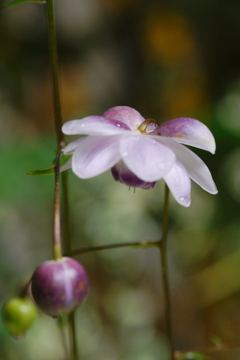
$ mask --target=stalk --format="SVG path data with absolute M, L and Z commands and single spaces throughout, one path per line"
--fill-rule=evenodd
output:
M 60 167 L 61 153 L 60 153 L 57 158 L 57 159 L 55 167 L 55 178 L 54 199 L 54 206 L 53 227 L 53 257 L 56 261 L 62 258 L 61 241 L 61 222 L 60 205 L 59 186 L 60 188 L 59 179 L 59 173 Z
M 47 0 L 45 4 L 47 23 L 48 34 L 49 50 L 52 83 L 53 103 L 54 111 L 55 129 L 57 140 L 57 152 L 61 151 L 61 150 L 65 145 L 65 140 L 64 135 L 61 130 L 62 124 L 62 117 L 60 95 L 59 74 L 58 59 L 57 44 L 55 24 L 54 11 L 54 0 Z M 66 236 L 64 237 L 64 241 L 65 247 L 69 256 L 71 256 L 71 237 L 69 216 L 68 193 L 67 178 L 67 174 L 63 174 L 63 202 L 64 214 L 66 225 Z M 70 332 L 72 352 L 72 356 L 73 360 L 79 360 L 78 350 L 77 346 L 75 325 L 74 314 L 70 315 Z
M 168 230 L 169 208 L 169 189 L 165 183 L 164 211 L 163 213 L 162 232 L 161 241 L 159 242 L 159 246 L 161 261 L 162 278 L 164 294 L 164 298 L 166 315 L 166 329 L 169 340 L 170 346 L 170 360 L 174 360 L 173 340 L 172 331 L 172 323 L 171 304 L 170 295 L 169 278 L 168 269 L 167 246 L 167 234 Z

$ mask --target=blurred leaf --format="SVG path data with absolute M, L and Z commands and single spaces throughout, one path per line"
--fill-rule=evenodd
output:
M 222 346 L 222 342 L 220 338 L 217 336 L 216 335 L 212 335 L 210 338 L 210 339 L 213 343 L 215 345 L 218 347 Z
M 210 359 L 209 357 L 205 355 L 198 352 L 193 351 L 193 353 L 191 350 L 190 352 L 182 353 L 178 356 L 175 358 L 178 360 L 206 360 Z
M 55 171 L 54 167 L 52 167 L 48 168 L 39 170 L 33 170 L 27 173 L 27 175 L 51 175 L 55 173 Z
M 21 4 L 24 3 L 28 2 L 37 3 L 43 4 L 47 2 L 43 0 L 17 0 L 15 1 L 14 1 L 9 4 L 2 7 L 2 9 L 5 9 L 13 7 Z

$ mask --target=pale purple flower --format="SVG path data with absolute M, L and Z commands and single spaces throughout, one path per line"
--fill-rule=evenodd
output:
M 164 179 L 177 202 L 186 207 L 190 205 L 191 179 L 209 193 L 216 194 L 217 190 L 209 170 L 203 161 L 194 153 L 182 144 L 188 145 L 203 149 L 214 153 L 216 147 L 214 137 L 208 128 L 197 120 L 189 118 L 179 118 L 171 120 L 159 126 L 154 120 L 145 120 L 136 109 L 124 106 L 110 108 L 101 116 L 91 116 L 78 120 L 73 120 L 64 124 L 62 128 L 63 133 L 69 135 L 88 135 L 72 142 L 63 150 L 63 154 L 73 154 L 71 158 L 62 166 L 61 171 L 72 167 L 73 172 L 79 177 L 84 179 L 96 176 L 110 169 L 115 180 L 123 183 L 130 187 L 140 187 L 144 189 L 152 189 L 158 179 Z

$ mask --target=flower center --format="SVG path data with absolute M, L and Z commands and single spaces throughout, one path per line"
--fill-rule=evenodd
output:
M 144 121 L 139 125 L 138 129 L 141 133 L 146 134 L 153 132 L 159 125 L 158 126 L 157 122 L 151 119 L 148 119 Z

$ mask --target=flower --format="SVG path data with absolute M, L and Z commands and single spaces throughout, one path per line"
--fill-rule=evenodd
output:
M 177 202 L 186 207 L 190 205 L 191 179 L 209 193 L 216 194 L 217 190 L 209 170 L 203 161 L 195 154 L 180 143 L 203 149 L 215 153 L 215 140 L 209 129 L 199 121 L 191 118 L 177 118 L 166 122 L 160 126 L 153 120 L 145 120 L 137 110 L 126 106 L 119 106 L 108 109 L 102 116 L 91 116 L 78 120 L 67 121 L 62 128 L 63 133 L 69 135 L 88 135 L 72 142 L 63 149 L 64 154 L 74 154 L 61 168 L 62 171 L 72 167 L 73 172 L 79 177 L 84 179 L 96 176 L 110 169 L 115 180 L 123 183 L 131 187 L 140 187 L 144 189 L 152 189 L 158 179 L 164 179 Z

